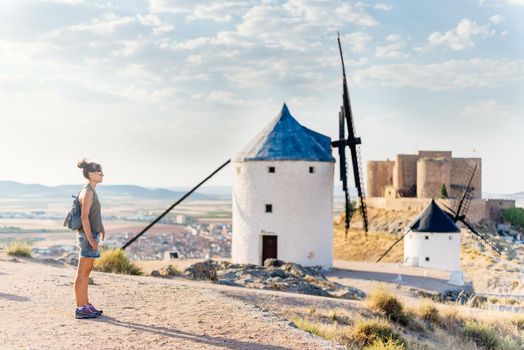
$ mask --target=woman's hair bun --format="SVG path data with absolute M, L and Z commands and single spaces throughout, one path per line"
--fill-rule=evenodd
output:
M 88 164 L 87 160 L 85 159 L 80 160 L 77 164 L 78 168 L 82 168 L 81 169 L 85 168 Z

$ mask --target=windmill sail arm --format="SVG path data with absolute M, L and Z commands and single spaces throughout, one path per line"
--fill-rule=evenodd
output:
M 404 239 L 405 236 L 411 232 L 411 229 L 409 229 L 405 234 L 398 239 L 384 252 L 376 262 L 377 263 L 381 261 L 393 248 L 394 246 Z
M 494 244 L 489 241 L 485 236 L 481 234 L 469 223 L 465 220 L 463 219 L 458 220 L 463 223 L 469 230 L 471 232 L 478 237 L 491 248 L 498 254 L 501 255 L 501 252 L 496 248 Z

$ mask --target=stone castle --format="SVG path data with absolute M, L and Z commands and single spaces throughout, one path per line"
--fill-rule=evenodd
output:
M 453 208 L 455 203 L 462 195 L 474 168 L 476 165 L 476 173 L 471 185 L 473 189 L 471 202 L 467 217 L 471 221 L 475 223 L 485 220 L 500 222 L 502 209 L 516 206 L 514 200 L 482 200 L 482 181 L 481 158 L 454 158 L 451 151 L 419 151 L 418 154 L 398 154 L 395 160 L 377 161 L 367 161 L 367 206 L 391 210 L 420 210 L 426 206 L 432 198 L 441 198 L 441 191 L 444 186 L 449 199 L 441 199 L 447 206 Z

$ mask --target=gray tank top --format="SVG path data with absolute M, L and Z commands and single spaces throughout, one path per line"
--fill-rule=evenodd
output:
M 103 228 L 102 222 L 101 211 L 101 205 L 96 192 L 91 186 L 87 184 L 81 189 L 87 189 L 93 191 L 93 200 L 90 208 L 89 215 L 89 220 L 92 233 L 101 232 Z M 78 231 L 85 234 L 82 226 Z

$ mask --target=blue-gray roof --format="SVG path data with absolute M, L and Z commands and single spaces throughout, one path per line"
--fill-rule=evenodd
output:
M 331 140 L 330 138 L 307 128 L 299 124 L 297 120 L 291 115 L 285 103 L 281 111 L 278 116 L 249 143 L 236 157 L 236 161 L 254 161 L 277 160 L 298 160 L 315 161 L 334 162 L 335 160 L 332 155 Z
M 415 232 L 422 232 L 445 233 L 459 233 L 460 229 L 454 222 L 447 213 L 442 210 L 436 203 L 432 198 L 431 203 L 414 219 L 410 225 L 411 230 Z

